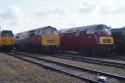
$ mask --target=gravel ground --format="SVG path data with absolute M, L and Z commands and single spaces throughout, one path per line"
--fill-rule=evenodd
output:
M 62 73 L 58 73 L 54 71 L 51 71 L 37 65 L 33 64 L 30 63 L 19 59 L 15 58 L 11 56 L 9 56 L 3 53 L 0 53 L 0 83 L 86 83 L 88 82 L 83 82 L 82 80 L 68 76 Z
M 86 62 L 76 61 L 65 59 L 58 58 L 49 56 L 44 56 L 41 58 L 49 59 L 47 60 L 52 60 L 64 63 L 70 64 L 76 66 L 80 66 L 81 67 L 90 69 L 100 71 L 106 72 L 119 75 L 124 76 L 125 76 L 125 68 L 117 68 L 115 67 L 102 65 L 94 64 Z

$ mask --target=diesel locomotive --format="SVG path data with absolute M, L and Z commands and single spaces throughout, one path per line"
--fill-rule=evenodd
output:
M 60 50 L 65 51 L 75 51 L 81 53 L 79 54 L 88 55 L 97 55 L 101 56 L 101 55 L 105 56 L 107 55 L 111 55 L 112 51 L 112 46 L 114 45 L 114 41 L 111 31 L 110 27 L 107 26 L 103 24 L 98 24 L 96 25 L 84 26 L 80 27 L 76 27 L 68 29 L 60 30 L 59 32 L 61 40 L 60 45 Z
M 112 34 L 114 38 L 114 52 L 117 53 L 123 54 L 125 51 L 125 27 L 121 27 L 123 28 L 117 28 L 111 29 Z
M 12 50 L 15 43 L 14 35 L 12 31 L 10 30 L 4 30 L 0 31 L 0 50 L 5 51 L 11 51 Z
M 20 33 L 16 34 L 15 38 L 16 40 L 15 48 L 17 49 L 26 50 L 32 51 L 36 51 L 39 52 L 37 51 L 44 53 L 53 53 L 59 48 L 60 42 L 60 38 L 56 28 L 50 26 L 46 26 L 44 27 L 40 27 L 42 28 L 35 29 Z

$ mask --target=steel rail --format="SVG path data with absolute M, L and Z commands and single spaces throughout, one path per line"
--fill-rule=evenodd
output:
M 76 66 L 75 66 L 68 64 L 55 61 L 44 59 L 43 58 L 30 55 L 24 54 L 20 54 L 22 55 L 26 57 L 26 56 L 32 58 L 30 57 L 37 59 L 37 60 L 41 60 L 46 62 L 53 63 L 57 65 L 64 65 L 62 66 L 67 67 L 66 69 L 67 69 L 69 68 L 68 67 L 73 69 L 75 69 L 75 71 L 78 70 L 76 71 L 80 70 L 78 71 L 84 71 L 85 73 L 85 71 L 90 73 L 91 71 L 91 73 L 96 75 L 96 78 L 98 74 L 109 77 L 110 78 L 114 78 L 120 80 L 125 80 L 125 77 L 117 75 L 104 72 L 93 70 L 89 69 Z M 95 81 L 96 82 L 98 81 L 94 80 L 93 79 L 93 83 Z M 72 74 L 70 75 L 74 75 L 75 74 Z M 83 76 L 81 75 L 80 75 L 78 76 Z M 18 55 L 18 57 L 19 57 L 19 56 Z M 44 66 L 45 66 L 45 65 L 44 64 Z M 61 68 L 61 70 L 62 70 L 62 69 Z M 64 71 L 63 70 L 63 72 L 64 72 Z M 72 72 L 73 72 L 73 71 L 72 70 Z M 71 72 L 70 71 L 70 73 L 71 73 Z M 75 76 L 76 76 L 77 75 L 75 75 Z M 83 79 L 83 78 L 82 77 L 82 79 Z M 84 77 L 84 79 L 85 79 L 85 78 Z

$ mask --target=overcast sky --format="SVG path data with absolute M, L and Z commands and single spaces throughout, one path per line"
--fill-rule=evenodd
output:
M 44 26 L 49 26 L 47 25 L 53 26 L 59 29 L 69 28 L 72 27 L 89 25 L 96 24 L 105 24 L 114 28 L 119 28 L 123 26 L 125 26 L 125 0 L 0 0 L 0 25 L 2 28 L 3 29 L 9 29 L 14 31 L 14 33 L 16 33 L 32 29 L 37 28 Z

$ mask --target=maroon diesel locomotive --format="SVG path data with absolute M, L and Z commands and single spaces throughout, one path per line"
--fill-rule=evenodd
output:
M 109 55 L 111 52 L 111 48 L 114 43 L 114 38 L 113 40 L 112 34 L 110 29 L 111 28 L 107 26 L 102 24 L 97 24 L 99 25 L 94 25 L 79 27 L 72 28 L 68 29 L 60 30 L 59 32 L 61 40 L 60 45 L 61 43 L 60 49 L 63 51 L 76 51 L 81 53 L 85 55 Z

